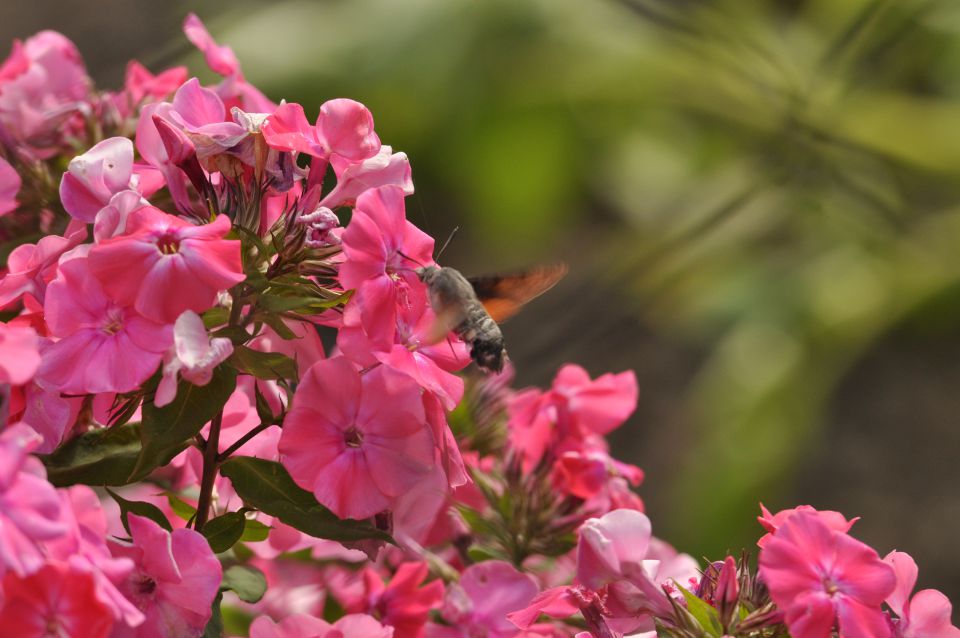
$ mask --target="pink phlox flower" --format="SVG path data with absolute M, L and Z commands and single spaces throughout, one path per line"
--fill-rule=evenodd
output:
M 0 432 L 0 574 L 9 570 L 22 577 L 38 570 L 46 560 L 41 543 L 57 538 L 68 531 L 61 518 L 61 502 L 56 490 L 46 479 L 45 470 L 39 460 L 28 455 L 40 445 L 42 438 L 25 424 L 15 424 Z
M 23 390 L 24 404 L 19 420 L 29 426 L 43 437 L 43 443 L 35 449 L 37 454 L 48 454 L 54 451 L 68 433 L 68 428 L 75 422 L 84 402 L 83 397 L 63 397 L 57 388 L 39 380 L 26 385 Z
M 42 238 L 35 244 L 22 244 L 13 250 L 8 257 L 7 264 L 8 273 L 0 280 L 0 309 L 17 301 L 27 294 L 43 304 L 48 283 L 56 277 L 58 260 L 66 252 L 77 246 L 87 238 L 86 226 L 79 222 L 71 222 L 66 231 L 65 236 L 49 235 Z
M 0 217 L 16 209 L 20 205 L 16 198 L 22 184 L 22 180 L 14 168 L 4 159 L 0 156 Z
M 472 565 L 463 571 L 459 583 L 449 585 L 442 612 L 443 619 L 450 623 L 450 627 L 431 626 L 427 635 L 431 638 L 468 638 L 479 635 L 495 638 L 512 638 L 522 634 L 508 616 L 515 617 L 514 613 L 530 604 L 537 597 L 538 587 L 532 576 L 522 573 L 505 561 L 491 560 Z
M 643 471 L 638 467 L 618 461 L 612 457 L 604 449 L 589 449 L 580 451 L 569 451 L 561 454 L 554 467 L 554 482 L 563 492 L 585 500 L 597 497 L 607 489 L 612 479 L 621 477 L 635 487 L 641 484 L 644 477 Z
M 332 624 L 314 617 L 301 614 L 286 617 L 277 624 L 267 616 L 261 616 L 255 619 L 250 628 L 250 638 L 391 638 L 395 635 L 393 627 L 385 627 L 372 617 L 360 614 L 350 614 L 341 618 Z
M 50 558 L 70 564 L 75 570 L 91 574 L 94 580 L 97 599 L 111 611 L 117 621 L 134 627 L 144 621 L 144 615 L 118 588 L 130 574 L 135 566 L 129 558 L 112 558 L 106 540 L 108 529 L 105 515 L 96 493 L 89 486 L 77 485 L 60 491 L 62 519 L 67 528 L 67 533 L 45 544 L 45 550 Z
M 79 131 L 78 127 L 66 126 L 69 119 L 88 106 L 91 83 L 80 55 L 75 45 L 63 35 L 53 31 L 43 31 L 22 42 L 15 40 L 12 53 L 0 68 L 0 123 L 8 133 L 27 146 L 23 149 L 42 159 L 52 156 L 65 144 L 70 134 Z
M 346 607 L 348 612 L 371 614 L 385 625 L 393 627 L 395 638 L 422 638 L 430 611 L 438 607 L 443 598 L 444 586 L 442 581 L 436 580 L 423 584 L 429 574 L 429 566 L 424 562 L 407 562 L 400 565 L 391 579 L 385 584 L 377 571 L 369 566 L 362 571 L 364 590 L 363 596 Z
M 44 349 L 38 378 L 69 394 L 113 392 L 129 392 L 140 386 L 158 368 L 164 352 L 172 345 L 172 330 L 170 325 L 155 322 L 138 314 L 134 309 L 117 303 L 108 297 L 88 265 L 89 259 L 80 257 L 61 262 L 59 276 L 48 287 L 45 305 L 45 316 L 51 333 L 60 339 Z
M 584 442 L 594 435 L 605 435 L 623 423 L 636 407 L 638 392 L 635 374 L 631 371 L 615 374 L 604 374 L 593 381 L 582 367 L 568 363 L 560 369 L 550 390 L 545 392 L 535 389 L 524 390 L 516 394 L 508 404 L 510 436 L 512 444 L 523 453 L 524 467 L 529 470 L 536 465 L 548 450 L 558 453 L 582 448 Z
M 199 315 L 187 309 L 177 319 L 173 328 L 174 346 L 164 357 L 163 375 L 157 389 L 154 404 L 159 407 L 169 404 L 176 395 L 178 375 L 196 386 L 206 386 L 212 378 L 214 368 L 227 359 L 233 353 L 233 344 L 229 338 L 210 338 Z
M 114 197 L 123 192 L 132 191 L 138 200 L 141 196 L 136 190 L 139 179 L 134 172 L 134 149 L 132 140 L 124 137 L 114 137 L 99 142 L 86 152 L 72 159 L 63 175 L 60 186 L 60 197 L 66 211 L 74 218 L 85 223 L 92 223 L 103 209 L 110 204 Z M 146 200 L 142 200 L 142 205 L 147 205 Z
M 374 156 L 358 161 L 352 161 L 336 154 L 330 159 L 337 178 L 337 185 L 319 202 L 319 206 L 332 209 L 342 206 L 355 204 L 358 197 L 367 190 L 392 185 L 400 187 L 405 195 L 411 195 L 414 191 L 409 160 L 404 152 L 393 153 L 391 146 L 383 145 Z
M 393 343 L 396 329 L 398 306 L 423 307 L 426 303 L 426 289 L 415 273 L 416 266 L 432 264 L 433 239 L 406 220 L 403 190 L 395 185 L 365 191 L 358 199 L 352 218 L 342 237 L 345 260 L 340 267 L 339 278 L 344 289 L 355 289 L 356 293 L 347 306 L 354 304 L 359 309 L 362 323 L 366 332 L 387 343 Z
M 916 584 L 919 569 L 912 557 L 903 552 L 892 551 L 883 560 L 894 569 L 896 576 L 896 587 L 886 599 L 887 605 L 897 614 L 898 620 L 895 626 L 895 638 L 960 638 L 960 630 L 951 623 L 952 607 L 950 600 L 939 591 L 932 589 L 922 590 L 910 596 Z
M 517 627 L 524 629 L 531 627 L 541 615 L 546 615 L 552 618 L 563 619 L 572 616 L 588 605 L 595 602 L 599 604 L 600 600 L 597 594 L 581 586 L 559 586 L 544 590 L 535 596 L 526 607 L 508 614 L 507 619 Z
M 343 356 L 315 363 L 298 386 L 291 410 L 286 417 L 279 446 L 282 462 L 298 484 L 313 492 L 319 502 L 342 518 L 364 519 L 390 507 L 391 502 L 429 475 L 434 465 L 434 444 L 425 419 L 420 388 L 409 378 L 387 367 L 380 366 L 362 375 Z
M 201 635 L 212 614 L 211 606 L 221 582 L 222 568 L 206 540 L 201 534 L 189 529 L 179 529 L 169 532 L 150 519 L 132 514 L 128 517 L 132 544 L 110 542 L 110 548 L 115 557 L 131 558 L 136 566 L 120 589 L 145 615 L 145 622 L 137 627 L 119 626 L 113 636 L 120 638 L 131 636 L 177 638 Z
M 125 75 L 124 90 L 116 97 L 115 102 L 121 114 L 126 117 L 130 117 L 134 115 L 138 106 L 147 101 L 153 101 L 160 100 L 172 94 L 186 81 L 188 74 L 186 67 L 180 66 L 169 68 L 155 75 L 137 60 L 130 60 L 127 65 Z
M 375 131 L 372 113 L 362 104 L 351 99 L 339 98 L 322 103 L 315 125 L 310 125 L 300 104 L 292 103 L 281 103 L 261 128 L 265 141 L 270 146 L 279 150 L 304 153 L 328 162 L 334 153 L 349 161 L 361 161 L 375 156 L 381 147 L 381 143 Z
M 75 565 L 61 562 L 46 563 L 37 571 L 27 576 L 20 577 L 10 572 L 3 578 L 2 587 L 5 599 L 0 608 L 0 623 L 5 635 L 26 638 L 68 637 L 73 638 L 107 638 L 114 624 L 114 619 L 109 608 L 98 598 L 94 578 L 90 572 L 78 569 Z
M 90 251 L 90 268 L 112 298 L 122 305 L 131 305 L 146 318 L 172 324 L 186 309 L 201 313 L 215 304 L 219 293 L 244 280 L 240 254 L 240 241 L 223 239 L 231 230 L 230 219 L 222 215 L 210 224 L 197 226 L 152 207 L 144 207 L 134 212 L 128 220 L 127 234 L 104 240 Z
M 339 245 L 341 241 L 340 237 L 331 231 L 339 227 L 339 219 L 332 210 L 323 206 L 318 206 L 313 212 L 297 216 L 297 222 L 308 227 L 308 231 L 305 244 L 310 248 L 323 248 L 328 246 Z
M 896 578 L 893 568 L 882 561 L 873 549 L 842 531 L 831 528 L 816 512 L 800 511 L 788 517 L 761 549 L 759 557 L 759 574 L 768 587 L 772 599 L 784 613 L 787 626 L 794 638 L 827 638 L 838 624 L 841 635 L 851 638 L 888 638 L 891 634 L 889 622 L 880 605 L 895 590 Z
M 221 99 L 215 92 L 201 86 L 197 78 L 191 78 L 178 89 L 169 108 L 158 110 L 156 114 L 178 126 L 195 145 L 198 158 L 202 161 L 211 156 L 228 151 L 245 139 L 250 134 L 244 127 L 235 122 L 227 120 L 225 107 Z
M 860 517 L 856 517 L 848 520 L 839 512 L 827 510 L 818 510 L 809 505 L 801 505 L 794 508 L 782 510 L 773 515 L 763 504 L 760 504 L 762 514 L 757 519 L 769 533 L 759 539 L 757 545 L 762 548 L 769 541 L 780 526 L 793 515 L 799 512 L 806 512 L 814 514 L 830 529 L 843 533 L 848 532 Z
M 32 379 L 39 367 L 41 361 L 38 346 L 39 342 L 37 333 L 32 327 L 0 323 L 0 384 L 23 385 Z

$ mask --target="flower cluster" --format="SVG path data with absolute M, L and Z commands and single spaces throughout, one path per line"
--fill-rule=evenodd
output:
M 96 90 L 74 45 L 57 32 L 43 32 L 15 45 L 0 69 L 0 254 L 7 255 L 0 282 L 0 624 L 9 635 L 187 637 L 246 634 L 255 638 L 530 638 L 654 636 L 957 638 L 949 601 L 933 589 L 911 595 L 918 569 L 908 554 L 893 551 L 885 558 L 848 534 L 853 521 L 808 507 L 764 515 L 757 569 L 743 556 L 703 565 L 655 537 L 637 493 L 644 472 L 613 457 L 604 437 L 623 424 L 637 406 L 638 388 L 632 372 L 592 376 L 578 365 L 564 365 L 549 389 L 511 390 L 511 368 L 495 376 L 468 371 L 471 345 L 447 330 L 418 271 L 434 264 L 434 240 L 405 219 L 405 198 L 414 190 L 407 156 L 380 142 L 370 110 L 352 99 L 332 99 L 319 106 L 315 121 L 299 103 L 273 103 L 246 79 L 232 50 L 215 42 L 198 18 L 190 15 L 183 30 L 221 80 L 208 87 L 179 67 L 155 73 L 132 61 L 121 91 Z

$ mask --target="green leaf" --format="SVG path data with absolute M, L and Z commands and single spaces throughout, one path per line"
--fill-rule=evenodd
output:
M 246 505 L 275 517 L 303 532 L 315 537 L 340 541 L 375 539 L 393 543 L 389 535 L 366 522 L 339 518 L 316 501 L 313 495 L 296 484 L 282 465 L 276 462 L 250 457 L 233 457 L 222 464 L 220 469 L 221 475 L 231 480 L 234 488 Z
M 225 324 L 229 321 L 229 317 L 230 311 L 226 308 L 217 306 L 217 307 L 212 308 L 203 313 L 202 318 L 205 327 L 208 329 L 216 328 Z
M 351 298 L 352 290 L 332 297 L 306 296 L 286 296 L 271 294 L 261 295 L 258 301 L 259 308 L 271 312 L 297 312 L 303 314 L 315 314 L 327 309 L 343 305 Z
M 174 494 L 168 492 L 166 495 L 171 510 L 180 518 L 186 521 L 192 520 L 196 514 L 196 508 L 188 503 L 184 501 Z
M 687 603 L 687 610 L 696 620 L 704 631 L 709 635 L 715 638 L 721 638 L 723 631 L 719 618 L 717 610 L 709 604 L 684 588 L 680 585 L 675 583 L 682 593 Z
M 267 539 L 270 531 L 271 527 L 255 519 L 247 519 L 246 521 L 241 540 L 245 542 L 259 542 Z
M 202 528 L 202 532 L 214 553 L 221 553 L 230 549 L 242 537 L 245 526 L 245 518 L 242 512 L 231 512 L 209 520 Z
M 260 384 L 254 383 L 255 403 L 256 411 L 261 422 L 268 423 L 274 422 L 275 417 L 269 404 L 266 398 L 260 390 Z
M 236 371 L 231 367 L 223 365 L 216 367 L 210 383 L 201 387 L 182 380 L 178 386 L 177 395 L 171 403 L 161 408 L 156 407 L 152 400 L 145 402 L 142 411 L 141 438 L 142 448 L 130 478 L 138 478 L 144 476 L 154 469 L 166 464 L 188 445 L 189 441 L 221 410 L 234 390 L 236 383 Z
M 137 515 L 146 517 L 155 522 L 168 531 L 172 531 L 172 527 L 165 515 L 158 507 L 150 503 L 137 501 L 132 501 L 125 499 L 108 488 L 105 490 L 119 505 L 121 512 L 121 522 L 129 535 L 130 531 L 127 517 L 130 513 Z
M 138 480 L 140 476 L 131 476 L 141 449 L 140 434 L 141 424 L 129 423 L 120 426 L 89 431 L 69 441 L 50 454 L 40 456 L 47 470 L 47 478 L 55 486 L 62 487 L 78 484 L 119 486 Z
M 245 346 L 236 346 L 229 361 L 239 370 L 260 379 L 270 380 L 283 379 L 296 379 L 298 371 L 296 363 L 293 359 L 280 353 L 270 352 L 261 352 Z
M 211 618 L 207 625 L 201 638 L 221 638 L 224 634 L 224 626 L 221 609 L 222 596 L 222 592 L 218 592 L 212 604 L 212 613 Z
M 292 340 L 298 337 L 286 324 L 279 316 L 269 313 L 256 313 L 256 319 L 265 323 L 276 332 L 278 336 L 285 340 Z
M 249 603 L 256 603 L 262 598 L 267 588 L 267 582 L 263 573 L 257 568 L 247 565 L 234 565 L 224 570 L 221 589 L 228 589 L 235 592 L 242 601 Z

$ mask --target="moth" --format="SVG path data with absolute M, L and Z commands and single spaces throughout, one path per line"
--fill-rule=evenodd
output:
M 470 356 L 479 367 L 499 373 L 502 369 L 506 352 L 503 335 L 498 324 L 518 312 L 523 305 L 553 287 L 567 272 L 567 266 L 561 263 L 537 267 L 520 273 L 467 278 L 454 268 L 429 266 L 420 267 L 415 271 L 420 280 L 427 286 L 430 304 L 438 319 L 436 330 L 438 339 L 452 331 L 471 347 Z

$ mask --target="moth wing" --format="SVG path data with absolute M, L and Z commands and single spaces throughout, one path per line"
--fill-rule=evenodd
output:
M 558 283 L 568 272 L 567 264 L 561 263 L 539 266 L 520 273 L 475 277 L 468 278 L 479 300 L 494 321 L 501 322 L 516 314 L 524 304 L 544 293 Z
M 433 345 L 442 341 L 463 321 L 465 317 L 462 310 L 452 305 L 449 305 L 440 312 L 436 313 L 436 318 L 425 336 L 425 345 Z

